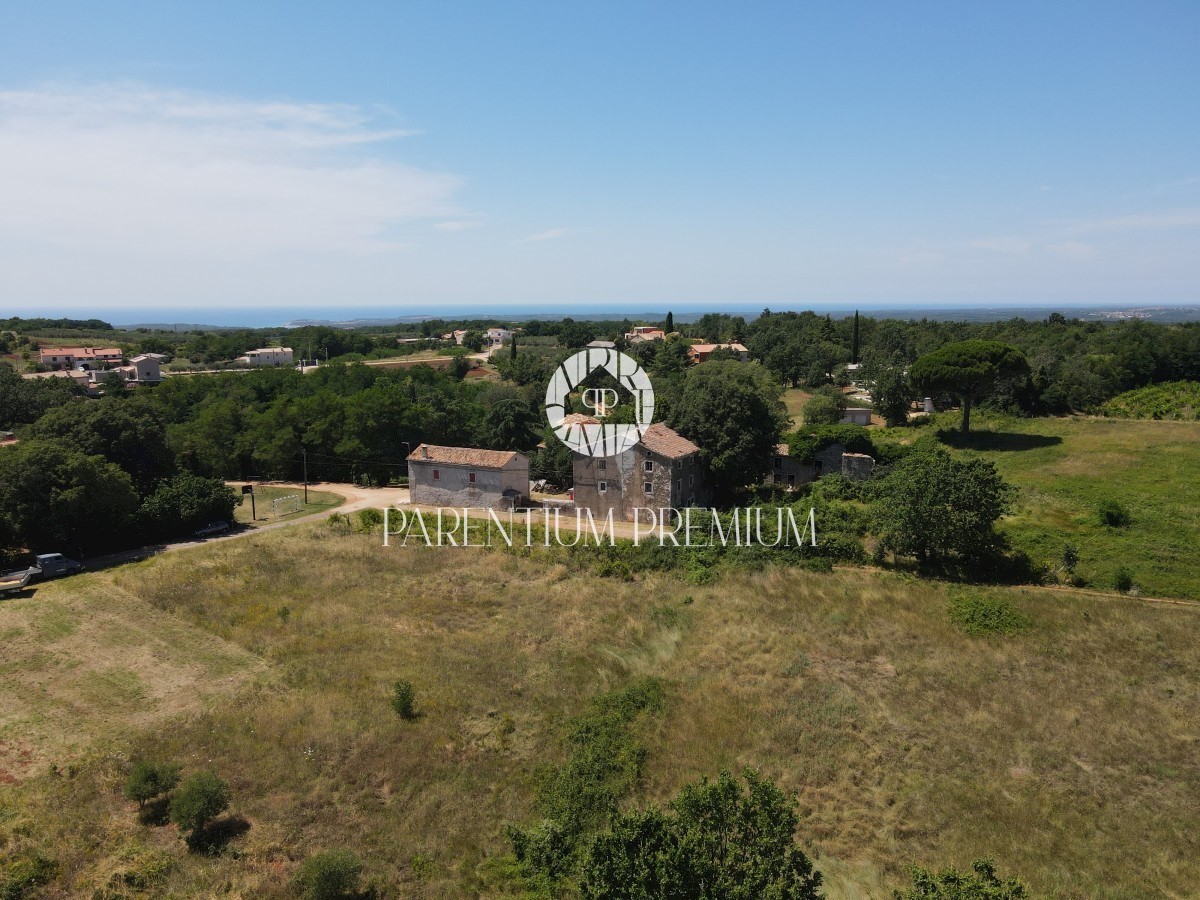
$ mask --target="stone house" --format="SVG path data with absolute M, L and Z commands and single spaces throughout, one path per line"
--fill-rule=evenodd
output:
M 516 451 L 501 451 L 420 444 L 408 457 L 410 499 L 412 503 L 431 506 L 482 508 L 501 510 L 514 509 L 526 505 L 530 488 L 530 463 L 528 458 Z
M 601 458 L 576 454 L 573 463 L 574 501 L 575 507 L 590 509 L 597 520 L 604 518 L 612 509 L 614 521 L 633 521 L 635 509 L 683 508 L 708 503 L 709 491 L 697 446 L 662 423 L 655 423 L 649 427 L 638 444 L 619 455 Z
M 771 466 L 766 482 L 784 487 L 791 490 L 815 480 L 825 474 L 838 473 L 857 480 L 863 480 L 871 476 L 875 463 L 873 458 L 864 454 L 847 453 L 844 445 L 836 443 L 823 448 L 815 453 L 812 460 L 802 460 L 790 455 L 790 447 L 785 443 L 780 443 L 776 447 Z

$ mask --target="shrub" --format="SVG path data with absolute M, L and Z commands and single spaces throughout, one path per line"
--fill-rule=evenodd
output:
M 57 876 L 58 866 L 54 861 L 38 853 L 34 853 L 13 859 L 0 866 L 0 900 L 22 900 L 33 895 L 35 889 L 52 881 Z
M 1076 568 L 1080 559 L 1079 550 L 1075 545 L 1068 543 L 1063 546 L 1061 560 L 1062 570 L 1068 574 L 1074 574 Z
M 1100 524 L 1112 528 L 1124 528 L 1130 526 L 1131 518 L 1128 512 L 1118 501 L 1109 499 L 1101 502 L 1098 508 L 1098 513 Z
M 973 863 L 973 873 L 962 873 L 952 869 L 944 870 L 935 874 L 917 866 L 910 866 L 909 871 L 914 885 L 907 890 L 894 892 L 894 900 L 1021 900 L 1028 896 L 1022 884 L 1015 878 L 1001 881 L 996 875 L 992 860 L 979 860 Z
M 148 801 L 175 788 L 179 781 L 180 769 L 179 765 L 146 761 L 142 761 L 135 764 L 126 782 L 124 793 L 127 799 L 136 800 L 141 808 Z
M 356 854 L 350 850 L 339 849 L 316 853 L 303 862 L 293 880 L 293 886 L 300 895 L 308 900 L 335 900 L 355 895 L 363 866 Z
M 390 701 L 393 709 L 402 719 L 411 720 L 416 718 L 415 705 L 415 690 L 411 682 L 406 680 L 400 680 L 393 685 L 393 694 Z
M 967 633 L 975 636 L 995 633 L 1008 634 L 1027 628 L 1032 624 L 1032 620 L 1013 606 L 1008 600 L 975 595 L 962 595 L 952 598 L 950 609 L 950 619 Z
M 230 792 L 227 783 L 210 771 L 202 771 L 189 776 L 174 794 L 170 804 L 170 819 L 183 831 L 197 832 L 229 807 Z
M 839 424 L 847 407 L 846 398 L 840 390 L 831 386 L 825 386 L 817 389 L 805 403 L 803 409 L 803 419 L 805 425 L 834 425 Z
M 1117 570 L 1114 576 L 1114 586 L 1120 593 L 1129 593 L 1134 587 L 1134 579 L 1133 574 L 1126 566 L 1120 566 Z
M 384 519 L 383 514 L 379 509 L 373 508 L 365 508 L 357 513 L 358 525 L 358 530 L 367 533 L 371 532 L 382 527 Z

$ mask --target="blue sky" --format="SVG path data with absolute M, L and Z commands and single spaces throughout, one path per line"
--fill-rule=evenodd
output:
M 34 309 L 375 305 L 426 311 L 462 305 L 610 304 L 619 310 L 694 305 L 941 304 L 1200 303 L 1200 4 L 1193 3 L 379 3 L 37 3 L 6 3 L 0 57 L 0 307 Z

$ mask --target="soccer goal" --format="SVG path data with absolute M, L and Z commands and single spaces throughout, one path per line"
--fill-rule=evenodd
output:
M 303 507 L 300 495 L 288 495 L 272 500 L 272 512 L 276 517 L 300 511 Z

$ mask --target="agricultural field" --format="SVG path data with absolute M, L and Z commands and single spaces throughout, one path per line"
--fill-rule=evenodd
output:
M 1002 521 L 1001 528 L 1016 549 L 1025 551 L 1037 562 L 1060 568 L 1064 544 L 1071 543 L 1079 549 L 1078 575 L 1092 587 L 1112 591 L 1121 569 L 1131 576 L 1135 589 L 1147 595 L 1200 599 L 1200 429 L 1200 423 L 1079 417 L 1024 419 L 984 415 L 978 418 L 965 445 L 953 434 L 950 439 L 963 455 L 978 455 L 993 462 L 1003 477 L 1021 489 L 1014 514 Z M 886 433 L 906 440 L 933 428 L 954 429 L 957 414 L 943 414 L 925 428 L 896 430 Z M 1128 515 L 1128 524 L 1103 525 L 1100 508 L 1113 502 Z
M 597 577 L 552 557 L 480 550 L 381 547 L 379 538 L 321 522 L 220 542 L 46 585 L 29 598 L 0 602 L 0 635 L 20 651 L 0 668 L 0 768 L 10 774 L 0 796 L 0 845 L 6 852 L 41 853 L 59 867 L 48 896 L 287 896 L 287 882 L 303 858 L 320 849 L 354 847 L 381 897 L 517 897 L 504 827 L 535 822 L 537 771 L 564 758 L 566 724 L 600 694 L 648 677 L 663 685 L 664 704 L 635 725 L 645 764 L 626 806 L 666 801 L 684 783 L 725 769 L 758 768 L 799 800 L 799 841 L 826 877 L 828 897 L 881 897 L 904 882 L 905 863 L 965 867 L 976 857 L 994 856 L 1001 873 L 1020 875 L 1036 896 L 1121 898 L 1199 894 L 1200 770 L 1200 607 L 1081 592 L 952 586 L 859 568 L 824 574 L 782 568 L 722 573 L 702 587 L 660 574 L 629 580 Z M 172 826 L 143 825 L 120 791 L 132 760 L 147 757 L 213 770 L 232 785 L 228 848 L 216 857 L 188 853 Z M 392 683 L 401 678 L 416 688 L 416 719 L 405 721 L 388 706 Z

